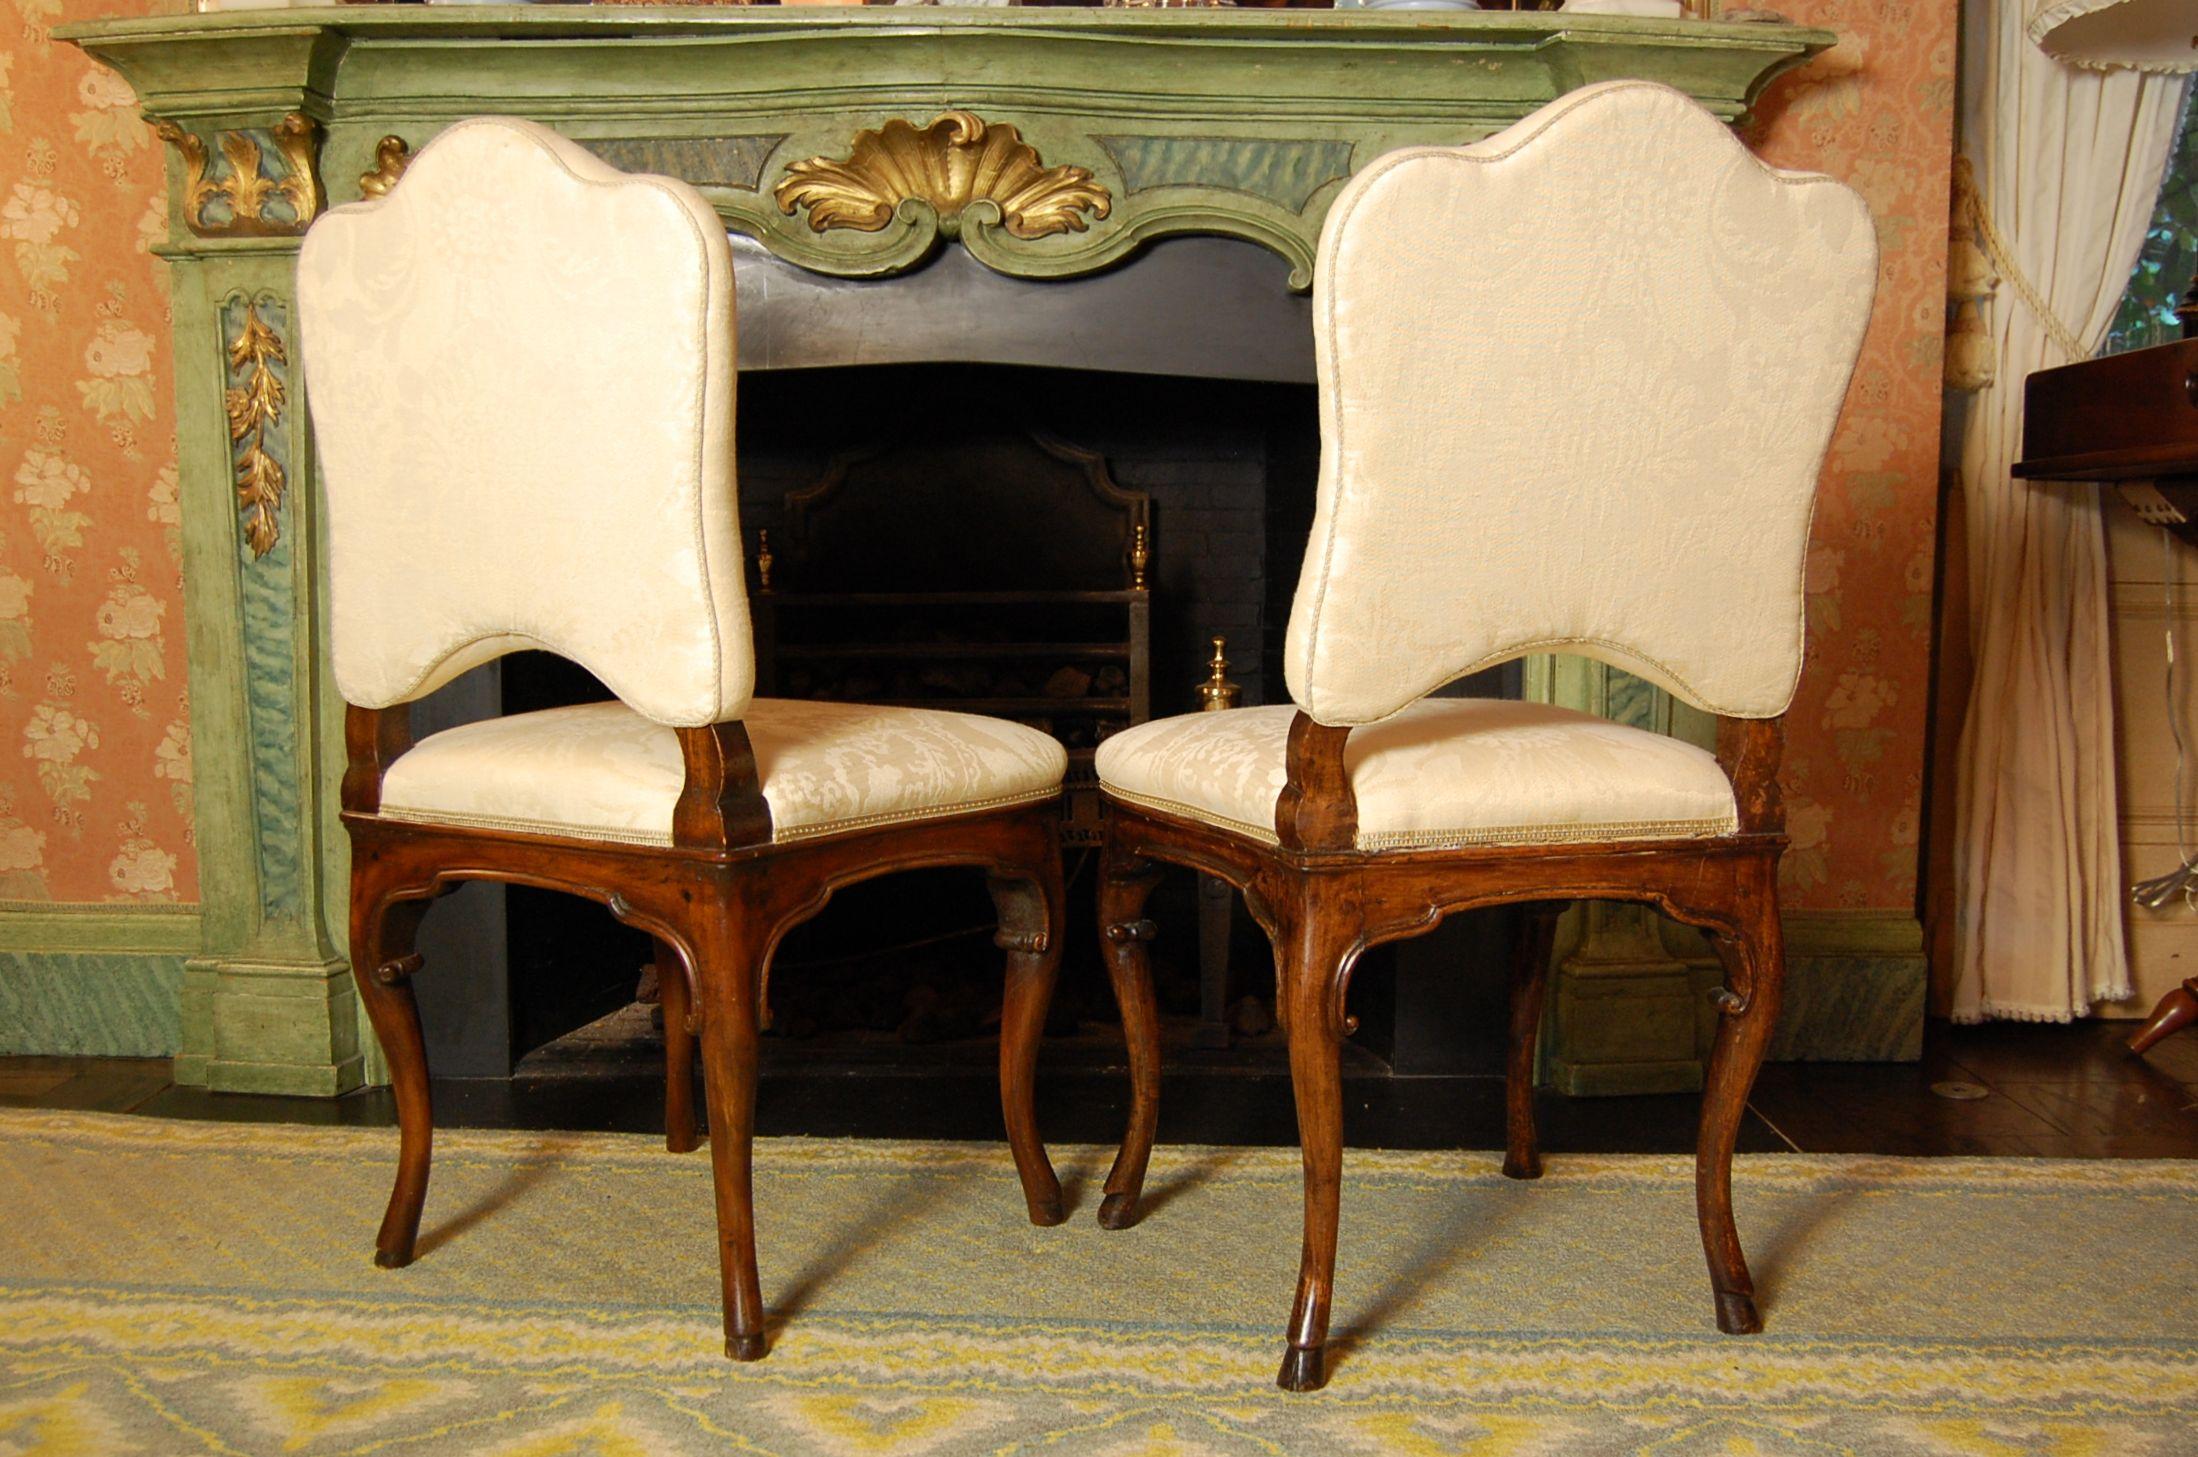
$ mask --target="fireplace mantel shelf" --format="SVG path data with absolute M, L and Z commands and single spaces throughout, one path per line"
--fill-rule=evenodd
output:
M 1768 79 L 1832 44 L 1832 34 L 1778 23 L 1723 23 L 1541 13 L 806 7 L 340 6 L 94 22 L 57 30 L 124 74 L 149 115 L 219 160 L 222 133 L 263 134 L 293 112 L 314 122 L 325 205 L 355 200 L 385 134 L 416 148 L 454 117 L 488 111 L 527 115 L 594 145 L 619 166 L 680 174 L 703 189 L 731 226 L 797 266 L 844 277 L 889 274 L 918 264 L 948 237 L 1000 272 L 1038 279 L 1087 273 L 1112 265 L 1152 238 L 1181 233 L 1230 234 L 1276 250 L 1305 288 L 1325 206 L 1351 172 L 1396 145 L 1474 139 L 1580 84 L 1643 75 L 1678 85 L 1730 120 L 1740 117 Z M 912 138 L 945 111 L 967 112 L 989 127 L 995 149 L 1027 144 L 1041 173 L 1089 175 L 1041 197 L 1036 217 L 1003 216 L 996 201 L 944 208 L 869 188 L 858 164 L 797 196 L 801 175 L 854 157 L 858 134 L 899 117 Z M 177 249 L 265 248 L 262 230 L 195 229 L 177 218 Z M 852 225 L 827 226 L 815 198 L 831 192 L 875 210 Z
M 378 1076 L 345 965 L 348 853 L 335 808 L 344 759 L 342 706 L 326 668 L 325 544 L 295 360 L 294 263 L 299 237 L 317 212 L 387 189 L 411 153 L 458 117 L 521 114 L 558 128 L 623 168 L 677 174 L 701 188 L 731 227 L 797 267 L 853 279 L 910 270 L 952 240 L 998 272 L 1034 281 L 1094 273 L 1169 235 L 1215 234 L 1260 244 L 1287 260 L 1293 288 L 1308 288 L 1322 216 L 1349 174 L 1399 145 L 1473 141 L 1580 85 L 1624 76 L 1664 81 L 1738 120 L 1771 78 L 1833 44 L 1832 34 L 1779 23 L 1664 21 L 1535 13 L 1034 9 L 331 6 L 100 21 L 55 30 L 124 75 L 169 149 L 168 225 L 186 610 L 201 886 L 200 947 L 183 975 L 178 1082 L 241 1091 L 337 1094 Z

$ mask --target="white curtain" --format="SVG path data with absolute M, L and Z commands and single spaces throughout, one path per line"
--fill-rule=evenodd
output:
M 2029 372 L 2090 356 L 2106 332 L 2153 214 L 2181 102 L 2182 77 L 2076 68 L 2048 57 L 2026 36 L 2022 0 L 1966 0 L 1962 151 L 1972 162 L 2002 283 L 1991 307 L 1997 379 L 1970 402 L 1962 440 L 1961 477 L 1967 521 L 1973 685 L 1956 762 L 1954 1019 L 2070 1020 L 2100 1000 L 2129 996 L 2117 835 L 2104 534 L 2096 487 L 2015 482 L 2008 469 L 2019 454 L 2023 383 Z

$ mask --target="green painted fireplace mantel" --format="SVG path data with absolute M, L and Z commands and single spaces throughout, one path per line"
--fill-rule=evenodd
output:
M 889 274 L 955 245 L 1002 272 L 1043 279 L 1102 270 L 1166 234 L 1227 234 L 1275 250 L 1306 287 L 1323 213 L 1350 172 L 1400 144 L 1472 141 L 1580 85 L 1627 76 L 1667 81 L 1737 120 L 1769 79 L 1832 44 L 1831 34 L 1789 26 L 1534 13 L 926 8 L 350 6 L 131 19 L 65 26 L 55 32 L 122 73 L 170 148 L 169 236 L 160 253 L 172 264 L 190 679 L 204 906 L 183 981 L 178 1081 L 224 1089 L 334 1095 L 376 1077 L 344 961 L 347 867 L 335 798 L 343 760 L 341 703 L 324 668 L 328 623 L 312 451 L 295 377 L 294 255 L 304 221 L 386 183 L 393 162 L 468 114 L 517 114 L 554 126 L 622 167 L 678 174 L 698 186 L 734 229 L 801 267 L 848 276 Z M 1016 185 L 973 195 L 907 196 L 877 153 L 926 145 L 949 161 L 981 148 Z

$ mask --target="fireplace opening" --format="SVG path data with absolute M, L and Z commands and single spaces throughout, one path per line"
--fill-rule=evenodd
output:
M 936 704 L 1011 717 L 1055 733 L 1072 752 L 1067 834 L 1068 929 L 1045 1055 L 1049 1070 L 1119 1076 L 1121 1033 L 1094 926 L 1096 794 L 1089 786 L 1091 748 L 1129 722 L 1197 710 L 1218 637 L 1245 705 L 1281 699 L 1281 644 L 1310 522 L 1319 448 L 1314 392 L 1301 382 L 1158 376 L 997 364 L 908 364 L 744 373 L 738 426 L 741 508 L 763 691 L 777 696 Z M 982 874 L 934 869 L 846 887 L 774 956 L 762 1072 L 770 1078 L 958 1079 L 982 1091 L 995 1050 L 1002 965 Z M 436 1067 L 536 1087 L 621 1079 L 644 1091 L 662 1066 L 649 941 L 585 900 L 477 885 L 471 913 L 430 915 L 422 950 L 451 973 L 419 982 Z M 1274 1023 L 1272 950 L 1233 894 L 1186 871 L 1169 875 L 1154 896 L 1154 972 L 1172 1067 L 1280 1082 L 1288 1054 Z M 1398 977 L 1394 951 L 1370 952 L 1355 981 L 1352 1077 L 1501 1069 L 1501 975 L 1502 917 L 1473 918 L 1417 955 L 1428 973 Z M 493 665 L 474 711 L 514 712 L 608 696 L 581 668 L 532 652 Z M 1516 693 L 1516 675 L 1486 675 L 1466 691 Z M 807 1131 L 863 1129 L 861 1107 Z

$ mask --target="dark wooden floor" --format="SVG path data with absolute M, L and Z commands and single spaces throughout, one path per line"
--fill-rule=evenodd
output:
M 1797 1064 L 1766 1068 L 1743 1137 L 1744 1150 L 2065 1157 L 2198 1157 L 2198 1035 L 2172 1039 L 2140 1061 L 2121 1047 L 2130 1024 L 2081 1023 L 2070 1026 L 1997 1024 L 1974 1028 L 1931 1027 L 1924 1061 L 1909 1065 Z M 995 1087 L 988 1073 L 974 1064 L 940 1077 L 784 1072 L 764 1078 L 758 1122 L 765 1133 L 988 1139 L 999 1135 Z M 394 1121 L 385 1092 L 328 1100 L 215 1094 L 173 1086 L 164 1061 L 43 1057 L 0 1057 L 0 1106 L 107 1111 L 171 1117 L 371 1125 Z M 659 1119 L 657 1086 L 643 1076 L 439 1082 L 438 1119 L 447 1126 L 599 1128 L 650 1132 Z M 1369 1074 L 1347 1078 L 1347 1133 L 1356 1147 L 1487 1147 L 1501 1140 L 1501 1083 L 1492 1078 L 1399 1078 Z M 1163 1095 L 1162 1141 L 1288 1144 L 1296 1133 L 1286 1085 L 1273 1078 L 1191 1067 L 1172 1070 Z M 1694 1096 L 1577 1099 L 1543 1096 L 1545 1144 L 1554 1152 L 1683 1152 L 1693 1147 Z M 1126 1109 L 1122 1076 L 1110 1067 L 1071 1066 L 1042 1075 L 1041 1119 L 1050 1139 L 1105 1143 L 1118 1136 Z

